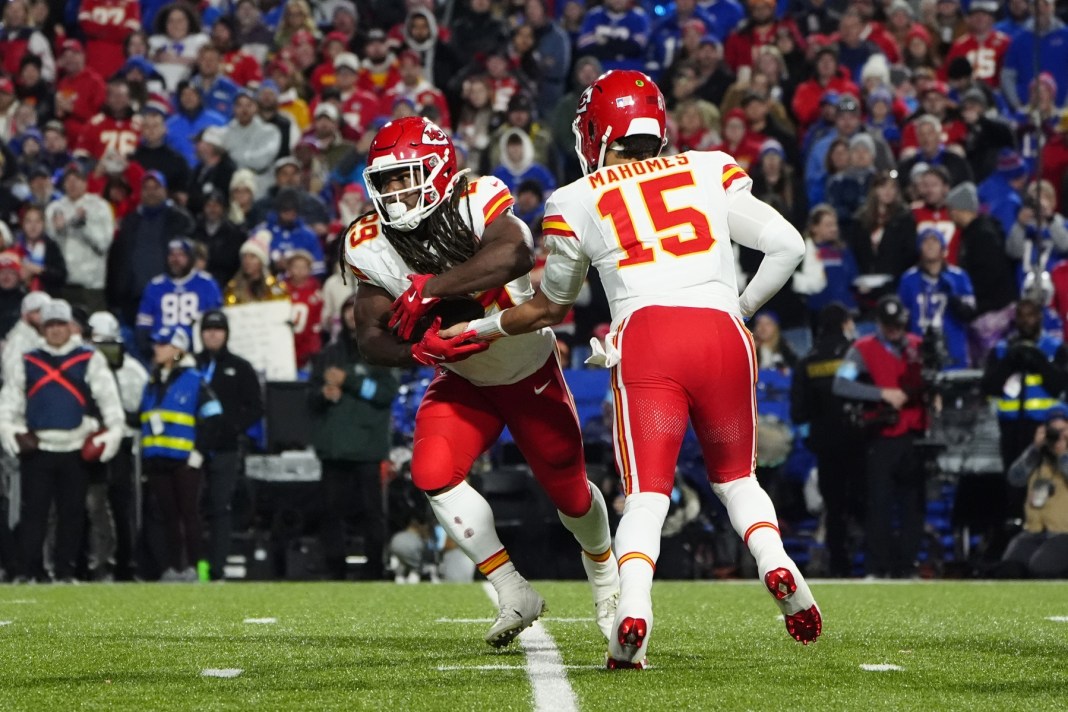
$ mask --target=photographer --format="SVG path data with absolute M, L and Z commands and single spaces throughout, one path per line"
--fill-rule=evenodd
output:
M 1014 462 L 1033 440 L 1036 429 L 1048 418 L 1050 409 L 1057 405 L 1068 387 L 1068 350 L 1059 338 L 1042 332 L 1043 306 L 1032 299 L 1021 299 L 1016 306 L 1015 321 L 1016 333 L 1008 339 L 998 342 L 987 358 L 981 385 L 984 394 L 997 399 L 1001 454 L 1003 464 L 1006 468 Z
M 867 448 L 866 463 L 867 512 L 866 516 L 867 574 L 874 577 L 905 577 L 913 574 L 923 531 L 925 498 L 924 473 L 914 442 L 926 429 L 927 422 L 922 375 L 921 338 L 907 331 L 908 313 L 898 296 L 886 295 L 876 305 L 877 333 L 858 339 L 846 353 L 836 372 L 832 390 L 835 395 L 848 400 L 868 402 L 882 411 L 873 418 L 879 425 Z M 893 527 L 896 504 L 900 530 L 895 540 Z
M 1058 406 L 1050 410 L 1045 424 L 1038 426 L 1032 443 L 1012 465 L 1008 472 L 1008 482 L 1015 487 L 1026 486 L 1023 530 L 1010 541 L 1002 560 L 1002 573 L 1017 576 L 1029 575 L 1040 578 L 1060 578 L 1068 575 L 1068 408 Z

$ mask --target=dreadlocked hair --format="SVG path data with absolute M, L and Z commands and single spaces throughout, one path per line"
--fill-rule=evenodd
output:
M 463 263 L 473 255 L 477 247 L 475 234 L 461 218 L 459 203 L 468 188 L 468 179 L 464 174 L 456 182 L 449 200 L 427 218 L 420 227 L 426 230 L 426 240 L 420 240 L 414 232 L 404 232 L 381 224 L 382 231 L 407 265 L 419 274 L 440 274 L 454 266 Z M 342 229 L 338 238 L 339 261 L 345 265 L 346 236 L 351 227 L 376 212 L 373 208 L 354 219 L 347 228 Z M 474 223 L 469 201 L 467 207 L 469 225 Z M 342 270 L 342 281 L 346 283 L 346 270 Z M 428 245 L 434 245 L 436 249 L 432 252 Z
M 477 241 L 473 230 L 463 221 L 460 211 L 460 200 L 467 191 L 468 183 L 466 176 L 461 176 L 456 182 L 449 200 L 438 209 L 429 215 L 417 231 L 405 232 L 383 225 L 384 234 L 407 265 L 419 274 L 440 274 L 468 260 L 476 251 Z M 467 207 L 469 224 L 474 224 L 469 201 Z

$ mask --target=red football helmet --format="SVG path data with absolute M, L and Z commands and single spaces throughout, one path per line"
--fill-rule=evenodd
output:
M 602 75 L 587 88 L 580 99 L 573 127 L 576 142 L 575 149 L 584 174 L 595 171 L 603 165 L 605 152 L 620 138 L 637 135 L 651 135 L 661 138 L 661 149 L 667 143 L 665 99 L 657 86 L 645 73 L 633 70 L 612 70 Z
M 364 176 L 369 195 L 383 224 L 405 232 L 413 230 L 440 205 L 450 197 L 456 182 L 463 171 L 457 171 L 455 148 L 449 136 L 433 122 L 421 117 L 406 117 L 386 123 L 379 131 L 370 145 Z M 390 174 L 407 170 L 409 187 L 385 193 L 381 192 L 386 174 Z M 415 207 L 410 208 L 399 199 L 417 190 L 419 199 Z

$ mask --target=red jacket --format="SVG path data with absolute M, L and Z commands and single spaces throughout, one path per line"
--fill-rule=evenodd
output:
M 926 428 L 927 420 L 925 407 L 917 391 L 922 387 L 921 371 L 922 367 L 920 352 L 921 337 L 908 332 L 905 336 L 906 342 L 902 355 L 894 354 L 877 335 L 864 336 L 855 342 L 855 347 L 860 354 L 875 386 L 882 388 L 899 388 L 910 394 L 910 399 L 899 413 L 898 421 L 893 425 L 883 427 L 880 431 L 881 437 L 898 437 L 910 433 L 922 433 Z
M 839 94 L 850 94 L 859 99 L 860 91 L 856 84 L 848 77 L 848 70 L 839 66 L 839 75 L 831 79 L 826 86 L 822 85 L 814 78 L 801 83 L 796 89 L 792 103 L 792 109 L 802 128 L 806 128 L 818 119 L 820 112 L 820 100 L 826 91 L 833 91 Z
M 293 308 L 292 318 L 297 365 L 303 368 L 322 348 L 321 328 L 323 305 L 323 299 L 318 280 L 312 276 L 304 285 L 297 287 L 291 283 L 287 283 Z
M 741 67 L 752 66 L 755 60 L 756 51 L 764 45 L 773 44 L 780 28 L 784 28 L 793 36 L 795 44 L 803 51 L 807 44 L 792 19 L 787 19 L 773 22 L 764 26 L 755 26 L 748 22 L 739 29 L 729 35 L 725 44 L 725 60 L 733 71 L 737 73 Z
M 129 117 L 118 119 L 102 112 L 94 116 L 84 128 L 74 152 L 76 156 L 87 156 L 98 160 L 111 148 L 128 157 L 135 151 L 140 139 L 141 115 L 131 113 Z
M 88 67 L 77 75 L 66 75 L 59 80 L 56 90 L 57 96 L 66 95 L 73 98 L 73 111 L 62 118 L 67 136 L 69 146 L 74 147 L 78 144 L 83 128 L 100 110 L 106 97 L 106 88 L 103 78 L 94 70 Z

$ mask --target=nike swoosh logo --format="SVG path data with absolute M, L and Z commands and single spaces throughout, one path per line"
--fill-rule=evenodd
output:
M 409 294 L 408 297 L 408 301 L 410 302 L 414 302 L 416 297 L 416 295 L 414 294 Z
M 551 383 L 551 380 L 540 387 L 535 387 L 534 392 L 536 395 L 540 395 Z

